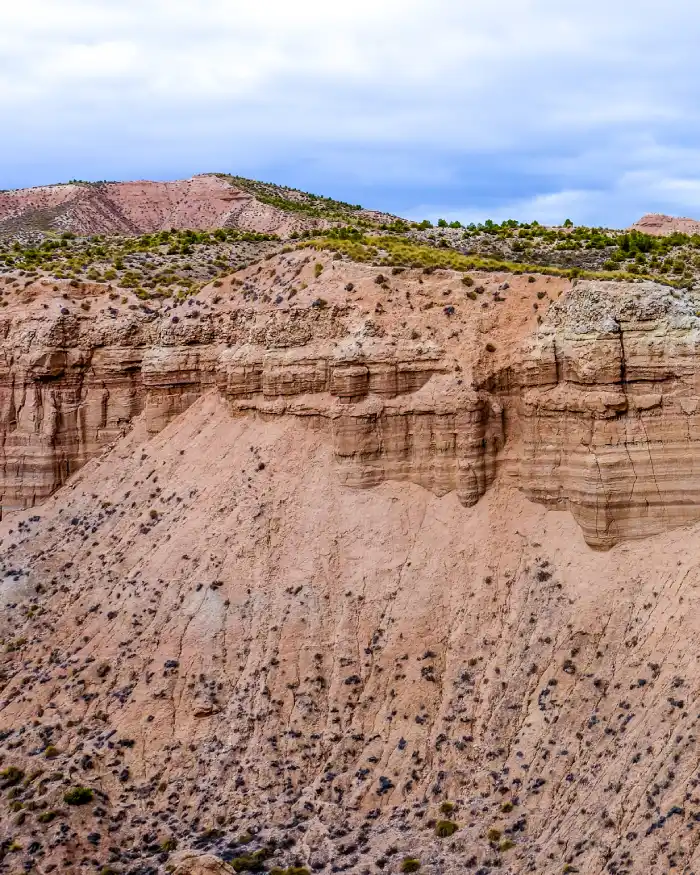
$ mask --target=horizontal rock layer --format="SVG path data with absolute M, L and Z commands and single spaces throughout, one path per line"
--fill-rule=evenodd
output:
M 46 498 L 74 472 L 110 444 L 142 413 L 149 433 L 155 435 L 205 392 L 218 391 L 228 400 L 233 415 L 298 416 L 328 432 L 340 481 L 350 487 L 371 487 L 387 479 L 412 481 L 438 494 L 455 491 L 463 505 L 475 504 L 501 469 L 530 499 L 572 511 L 588 543 L 599 548 L 700 519 L 700 376 L 700 324 L 691 295 L 649 284 L 580 283 L 555 302 L 537 329 L 497 356 L 480 355 L 448 342 L 407 341 L 376 327 L 359 341 L 353 332 L 350 310 L 341 306 L 265 311 L 243 306 L 221 314 L 190 306 L 183 318 L 170 318 L 142 306 L 115 318 L 108 313 L 92 319 L 62 312 L 4 319 L 0 382 L 0 493 L 3 509 L 29 507 Z

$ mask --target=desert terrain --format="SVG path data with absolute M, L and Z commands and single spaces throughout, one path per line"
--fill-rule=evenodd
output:
M 700 671 L 694 646 L 700 585 L 700 297 L 691 267 L 669 277 L 599 266 L 583 234 L 579 264 L 510 262 L 517 236 L 485 229 L 397 228 L 394 218 L 376 213 L 372 233 L 326 216 L 301 229 L 292 210 L 276 223 L 230 224 L 217 187 L 209 200 L 180 206 L 186 222 L 206 214 L 210 235 L 154 237 L 162 222 L 149 205 L 138 228 L 75 231 L 31 230 L 46 236 L 8 247 L 0 284 L 0 871 L 115 875 L 281 873 L 617 873 L 698 873 Z M 149 281 L 169 266 L 185 284 Z M 109 279 L 107 261 L 136 257 Z M 675 259 L 695 246 L 691 237 L 675 242 Z

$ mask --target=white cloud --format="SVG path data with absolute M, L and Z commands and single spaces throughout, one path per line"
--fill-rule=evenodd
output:
M 495 201 L 497 209 L 534 209 L 544 217 L 568 206 L 584 215 L 601 209 L 600 223 L 635 207 L 645 193 L 655 203 L 695 205 L 696 169 L 684 145 L 697 137 L 697 53 L 695 44 L 700 8 L 689 0 L 639 0 L 633 5 L 600 0 L 565 5 L 557 0 L 506 0 L 482 4 L 443 0 L 361 0 L 341 4 L 320 0 L 233 2 L 227 0 L 26 0 L 5 5 L 0 40 L 0 113 L 8 121 L 0 141 L 0 165 L 10 180 L 0 179 L 0 187 L 82 174 L 82 168 L 100 176 L 246 168 L 317 167 L 321 182 L 333 176 L 345 184 L 416 187 L 414 203 L 426 203 L 426 186 L 437 185 L 433 201 L 465 215 L 485 210 L 484 199 Z M 471 203 L 467 179 L 476 164 L 483 169 Z M 484 198 L 485 176 L 491 175 L 493 198 Z M 503 191 L 503 176 L 512 179 L 513 191 Z

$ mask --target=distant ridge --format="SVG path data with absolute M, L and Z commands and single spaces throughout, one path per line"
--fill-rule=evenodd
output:
M 0 192 L 0 236 L 29 232 L 71 232 L 81 235 L 106 234 L 136 234 L 175 229 L 209 230 L 224 227 L 287 236 L 295 231 L 325 227 L 351 217 L 372 223 L 384 220 L 384 215 L 364 210 L 358 206 L 276 185 L 223 174 L 202 174 L 178 181 L 85 182 L 81 181 Z
M 690 235 L 695 234 L 700 234 L 700 221 L 691 218 L 683 217 L 675 217 L 662 214 L 650 213 L 645 215 L 632 226 L 630 230 L 636 230 L 650 235 L 661 236 L 665 236 L 675 232 L 678 232 Z

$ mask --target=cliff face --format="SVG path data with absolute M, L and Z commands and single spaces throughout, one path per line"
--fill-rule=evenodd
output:
M 150 439 L 141 419 L 109 452 L 92 460 L 41 508 L 8 516 L 1 524 L 0 591 L 0 766 L 24 773 L 14 788 L 4 776 L 0 810 L 0 862 L 14 875 L 30 857 L 77 875 L 85 858 L 124 873 L 149 867 L 159 875 L 172 862 L 162 848 L 199 849 L 226 861 L 267 848 L 268 866 L 302 863 L 319 873 L 339 864 L 355 875 L 382 859 L 388 872 L 398 875 L 403 857 L 418 858 L 428 875 L 453 875 L 499 864 L 500 872 L 560 874 L 566 866 L 602 875 L 614 861 L 623 872 L 659 875 L 697 860 L 697 738 L 700 701 L 696 656 L 689 644 L 697 634 L 699 530 L 673 532 L 599 552 L 586 547 L 570 514 L 547 511 L 498 478 L 476 505 L 465 509 L 453 492 L 440 497 L 410 482 L 389 480 L 369 490 L 339 484 L 328 428 L 316 415 L 279 415 L 264 411 L 232 416 L 228 403 L 214 390 Z M 94 789 L 93 804 L 72 808 L 63 798 L 76 785 Z M 435 821 L 447 818 L 460 828 L 449 841 L 435 837 Z
M 665 531 L 698 518 L 694 468 L 698 321 L 692 296 L 653 285 L 576 284 L 545 277 L 475 275 L 473 287 L 451 272 L 389 271 L 294 251 L 272 258 L 181 304 L 149 302 L 92 288 L 33 284 L 3 293 L 3 506 L 26 507 L 0 521 L 0 872 L 60 871 L 226 872 L 225 862 L 285 867 L 361 874 L 373 866 L 398 875 L 404 857 L 418 858 L 425 875 L 461 875 L 464 871 L 628 873 L 696 872 L 700 855 L 697 744 L 700 697 L 696 656 L 699 526 Z M 78 786 L 93 790 L 91 805 L 72 806 L 65 795 Z M 449 819 L 459 830 L 447 839 L 436 836 L 436 821 Z
M 0 490 L 3 508 L 29 507 L 46 498 L 83 464 L 116 439 L 142 411 L 149 434 L 155 434 L 206 391 L 219 391 L 235 415 L 307 416 L 328 431 L 340 481 L 350 487 L 372 487 L 385 480 L 408 480 L 441 495 L 454 490 L 465 507 L 477 502 L 500 470 L 531 499 L 571 511 L 591 546 L 608 547 L 620 540 L 647 536 L 700 518 L 697 490 L 700 322 L 690 295 L 650 284 L 581 283 L 570 289 L 523 282 L 499 291 L 499 277 L 477 302 L 468 297 L 448 272 L 438 278 L 413 272 L 392 278 L 393 288 L 375 282 L 375 269 L 329 261 L 318 277 L 308 256 L 293 253 L 244 272 L 221 291 L 211 287 L 185 305 L 155 307 L 133 302 L 116 306 L 100 300 L 100 287 L 83 290 L 81 299 L 46 298 L 47 288 L 32 287 L 6 313 L 2 325 L 4 361 L 0 393 L 3 475 Z M 535 322 L 533 303 L 553 301 L 543 321 Z M 355 280 L 353 292 L 343 291 L 350 276 Z
M 515 479 L 528 497 L 552 506 L 570 508 L 589 545 L 606 548 L 621 540 L 644 537 L 700 519 L 697 475 L 700 453 L 698 438 L 700 321 L 696 315 L 697 302 L 679 293 L 650 284 L 635 285 L 583 283 L 553 305 L 543 326 L 506 379 L 513 382 L 507 394 L 520 430 Z

